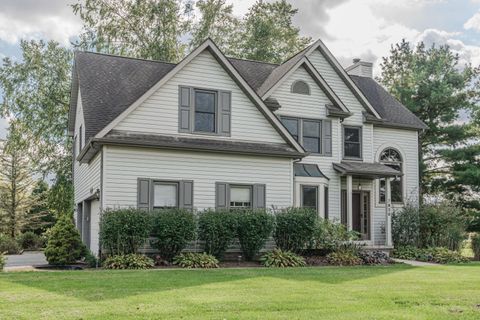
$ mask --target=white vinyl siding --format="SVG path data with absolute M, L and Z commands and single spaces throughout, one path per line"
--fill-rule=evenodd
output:
M 100 181 L 101 155 L 100 151 L 91 161 L 89 164 L 82 164 L 76 160 L 74 160 L 74 200 L 75 204 L 84 200 L 92 195 L 91 190 L 94 192 L 98 189 L 100 189 Z M 78 95 L 77 110 L 75 128 L 75 135 L 78 136 L 80 126 L 85 129 L 83 113 L 80 91 Z M 78 149 L 79 141 L 75 147 L 77 157 L 80 152 Z
M 200 210 L 207 208 L 215 208 L 215 183 L 227 181 L 233 184 L 266 184 L 266 207 L 270 209 L 272 205 L 279 207 L 287 207 L 292 205 L 292 159 L 255 156 L 231 155 L 215 153 L 207 153 L 139 148 L 115 147 L 109 146 L 104 149 L 104 207 L 135 207 L 137 203 L 137 178 L 144 178 L 179 181 L 184 180 L 193 180 L 194 208 Z
M 221 139 L 276 143 L 285 143 L 284 140 L 263 115 L 210 53 L 205 51 L 195 58 L 142 104 L 117 125 L 114 129 L 129 131 L 156 134 L 176 135 L 207 138 L 205 135 L 184 133 L 179 133 L 179 106 L 179 86 L 188 86 L 206 89 L 231 91 L 231 137 L 208 136 L 209 139 Z

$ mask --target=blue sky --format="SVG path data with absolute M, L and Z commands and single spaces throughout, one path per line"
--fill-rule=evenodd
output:
M 374 62 L 375 71 L 378 75 L 380 58 L 387 55 L 391 44 L 399 42 L 403 38 L 413 42 L 423 41 L 427 43 L 448 44 L 461 56 L 462 62 L 480 65 L 480 0 L 304 0 L 298 1 L 289 1 L 300 10 L 294 21 L 304 35 L 322 39 L 345 67 L 356 57 Z M 19 44 L 20 39 L 53 39 L 68 47 L 70 40 L 79 33 L 81 26 L 79 19 L 73 14 L 69 5 L 82 0 L 1 0 L 0 21 L 0 59 L 7 56 L 16 59 L 20 59 Z M 226 0 L 234 5 L 234 13 L 241 16 L 255 0 Z M 5 137 L 7 122 L 0 118 L 0 139 Z

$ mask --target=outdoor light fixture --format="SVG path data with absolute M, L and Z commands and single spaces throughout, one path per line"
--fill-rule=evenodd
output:
M 362 186 L 360 182 L 358 184 L 358 190 L 361 191 L 362 190 Z

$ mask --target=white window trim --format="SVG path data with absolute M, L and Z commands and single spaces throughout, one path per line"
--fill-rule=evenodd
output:
M 318 187 L 317 202 L 317 212 L 319 217 L 325 218 L 325 205 L 324 207 L 325 199 L 325 187 L 329 187 L 329 196 L 332 194 L 332 190 L 329 186 L 329 182 L 328 179 L 321 177 L 294 177 L 294 207 L 302 207 L 302 186 L 307 186 Z M 329 204 L 329 209 L 331 209 L 331 200 Z
M 375 161 L 379 161 L 381 155 L 384 150 L 390 148 L 394 149 L 399 152 L 402 158 L 402 172 L 403 174 L 402 179 L 403 181 L 402 186 L 403 198 L 402 196 L 403 202 L 393 202 L 391 203 L 399 208 L 403 208 L 407 201 L 407 190 L 408 178 L 406 173 L 407 169 L 406 164 L 407 160 L 406 156 L 401 147 L 394 143 L 388 142 L 389 143 L 384 143 L 378 147 L 375 156 Z M 375 198 L 374 202 L 376 208 L 385 208 L 385 203 L 380 202 L 380 195 L 379 191 L 380 187 L 380 180 L 375 178 L 374 183 L 374 188 Z

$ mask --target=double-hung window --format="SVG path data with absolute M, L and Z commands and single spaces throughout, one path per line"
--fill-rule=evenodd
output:
M 362 159 L 362 142 L 361 138 L 362 132 L 361 127 L 344 126 L 343 130 L 344 130 L 343 134 L 344 142 L 344 158 L 357 159 Z
M 153 209 L 178 208 L 178 183 L 172 182 L 153 182 Z
M 332 147 L 331 120 L 323 120 L 307 119 L 288 117 L 281 117 L 282 123 L 292 136 L 309 152 L 320 155 L 330 156 L 332 153 L 331 145 Z
M 194 131 L 199 132 L 216 133 L 216 127 L 217 93 L 214 91 L 201 90 L 195 89 L 194 93 L 195 95 L 195 112 Z
M 230 188 L 230 208 L 232 209 L 236 209 L 251 208 L 252 206 L 252 186 L 241 186 L 231 185 Z
M 318 208 L 318 187 L 316 186 L 312 186 L 302 185 L 302 195 L 301 193 L 302 199 L 301 198 L 302 203 L 302 207 L 314 209 L 316 212 Z

